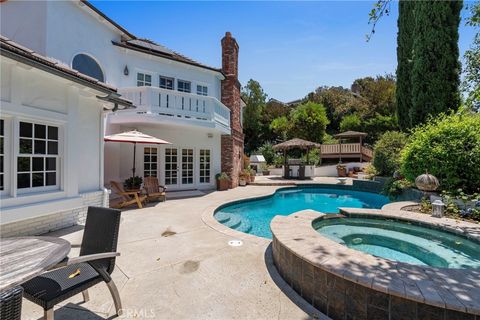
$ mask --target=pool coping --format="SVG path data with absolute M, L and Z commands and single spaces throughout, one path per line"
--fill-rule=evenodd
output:
M 449 269 L 420 266 L 379 258 L 344 246 L 319 234 L 312 226 L 313 221 L 328 215 L 312 210 L 304 210 L 287 216 L 275 216 L 271 223 L 271 228 L 275 241 L 279 242 L 296 256 L 321 269 L 356 284 L 394 296 L 433 306 L 476 315 L 480 315 L 480 269 Z M 380 216 L 402 220 L 419 222 L 475 239 L 480 240 L 480 225 L 446 218 L 433 218 L 428 215 L 396 210 L 340 208 L 342 213 L 351 216 Z
M 214 216 L 217 211 L 226 206 L 246 201 L 252 201 L 270 197 L 274 195 L 279 190 L 299 187 L 326 188 L 357 191 L 375 193 L 369 191 L 361 190 L 360 186 L 350 185 L 335 184 L 301 181 L 303 182 L 298 182 L 293 185 L 278 185 L 272 186 L 268 185 L 268 187 L 275 188 L 274 190 L 263 195 L 257 195 L 242 197 L 234 200 L 228 199 L 230 200 L 219 201 L 209 206 L 202 212 L 201 219 L 207 226 L 219 232 L 243 241 L 247 241 L 259 244 L 270 244 L 273 240 L 246 233 L 229 228 L 217 221 Z M 261 187 L 265 185 L 258 186 L 256 185 L 252 187 Z

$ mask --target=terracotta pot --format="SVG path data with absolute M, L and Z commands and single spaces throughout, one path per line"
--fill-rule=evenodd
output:
M 255 175 L 250 175 L 250 183 L 253 183 L 255 180 Z
M 264 175 L 268 175 L 266 176 L 270 175 L 270 171 L 266 170 L 262 171 L 263 176 Z
M 337 171 L 338 177 L 346 177 L 347 175 L 347 171 L 346 167 L 344 168 L 337 168 Z
M 224 191 L 229 189 L 229 180 L 223 179 L 219 180 L 217 180 L 217 190 L 220 191 Z

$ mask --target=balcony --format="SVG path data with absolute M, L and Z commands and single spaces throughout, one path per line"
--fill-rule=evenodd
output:
M 230 110 L 217 99 L 210 96 L 203 96 L 155 87 L 130 87 L 119 89 L 119 93 L 125 98 L 131 100 L 137 108 L 118 111 L 111 116 L 112 123 L 138 123 L 167 122 L 172 124 L 187 125 L 196 125 L 213 128 L 217 129 L 224 133 L 230 133 Z

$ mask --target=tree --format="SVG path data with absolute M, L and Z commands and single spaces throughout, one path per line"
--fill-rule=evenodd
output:
M 265 106 L 267 96 L 264 92 L 261 86 L 257 81 L 250 79 L 245 87 L 243 87 L 241 95 L 246 105 L 243 112 L 243 126 L 245 137 L 245 152 L 248 153 L 256 149 L 261 145 L 263 141 L 261 138 L 262 127 L 261 118 L 262 112 Z
M 291 130 L 291 124 L 287 116 L 282 116 L 273 120 L 270 125 L 270 129 L 281 138 L 282 141 L 288 140 L 289 134 Z
M 354 81 L 351 87 L 351 91 L 367 101 L 368 107 L 365 111 L 364 117 L 373 115 L 377 113 L 384 115 L 391 115 L 395 114 L 396 110 L 395 92 L 396 88 L 396 81 L 394 75 L 388 74 L 384 76 L 370 77 L 361 78 Z
M 374 147 L 373 164 L 379 176 L 392 176 L 395 171 L 399 169 L 400 165 L 400 158 L 401 152 L 407 142 L 407 135 L 401 132 L 392 131 L 388 131 L 380 136 Z
M 341 87 L 320 87 L 307 96 L 307 100 L 323 105 L 326 110 L 328 119 L 331 121 L 326 130 L 331 133 L 339 131 L 341 119 L 346 115 L 354 113 L 361 115 L 368 113 L 369 106 L 368 101 L 357 94 L 353 94 L 351 90 Z
M 471 47 L 465 53 L 464 57 L 465 61 L 464 74 L 464 80 L 461 87 L 467 96 L 465 103 L 468 108 L 478 111 L 480 111 L 480 34 L 478 31 L 480 27 L 480 2 L 477 2 L 469 7 L 471 15 L 467 20 L 467 25 L 473 27 L 477 30 Z
M 300 105 L 298 107 L 291 111 L 290 115 L 291 129 L 292 135 L 296 137 L 315 142 L 321 143 L 326 132 L 326 128 L 329 123 L 327 116 L 326 110 L 323 105 L 312 102 L 308 102 Z
M 400 0 L 399 3 L 398 31 L 397 38 L 397 63 L 396 78 L 397 82 L 396 99 L 396 105 L 399 125 L 402 130 L 409 128 L 411 123 L 410 116 L 410 111 L 412 108 L 411 76 L 412 70 L 413 46 L 415 19 L 414 18 L 414 9 L 417 1 L 404 0 Z
M 361 131 L 362 129 L 362 121 L 360 117 L 356 114 L 352 114 L 344 117 L 340 123 L 340 130 L 341 132 L 350 131 Z
M 276 142 L 278 139 L 278 135 L 271 129 L 270 125 L 274 119 L 284 116 L 287 116 L 291 110 L 291 108 L 285 105 L 285 104 L 273 99 L 271 99 L 266 105 L 263 110 L 261 117 L 261 122 L 262 130 L 261 137 L 264 142 Z
M 458 42 L 458 29 L 460 21 L 460 13 L 462 6 L 462 1 L 420 1 L 415 3 L 415 20 L 413 48 L 413 61 L 411 73 L 412 85 L 412 105 L 410 111 L 410 123 L 412 127 L 425 122 L 430 115 L 434 115 L 451 110 L 457 110 L 460 104 L 459 85 L 460 68 Z

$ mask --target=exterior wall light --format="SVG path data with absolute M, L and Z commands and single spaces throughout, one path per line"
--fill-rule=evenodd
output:
M 129 70 L 127 65 L 126 65 L 123 72 L 125 76 L 128 76 L 129 74 Z
M 433 201 L 432 204 L 432 217 L 441 218 L 445 215 L 444 214 L 445 205 L 442 201 L 437 199 L 438 200 Z

